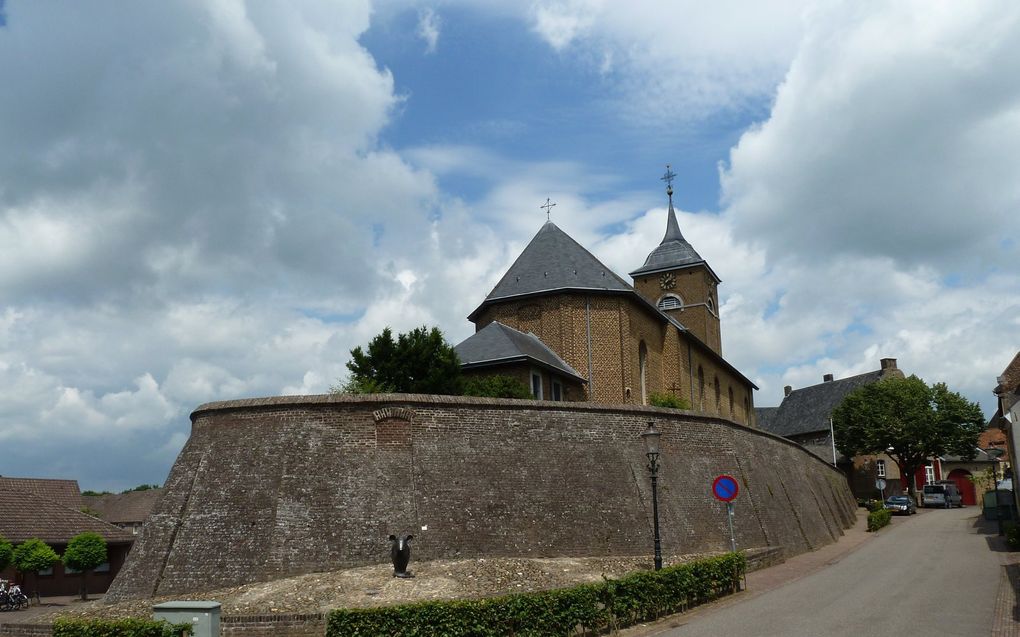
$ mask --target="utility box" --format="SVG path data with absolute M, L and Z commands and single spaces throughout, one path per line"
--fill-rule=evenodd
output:
M 165 620 L 174 624 L 188 623 L 193 625 L 191 634 L 195 637 L 220 637 L 220 622 L 221 606 L 220 602 L 198 601 L 175 601 L 163 603 L 153 606 L 154 616 L 157 620 Z

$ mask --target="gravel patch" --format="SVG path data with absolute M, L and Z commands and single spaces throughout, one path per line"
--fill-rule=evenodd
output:
M 31 617 L 31 623 L 50 623 L 57 617 L 151 617 L 153 605 L 167 601 L 188 600 L 219 601 L 224 615 L 304 614 L 326 612 L 339 607 L 371 607 L 430 600 L 489 597 L 512 593 L 564 588 L 583 583 L 599 582 L 604 578 L 618 578 L 635 571 L 652 569 L 651 560 L 642 557 L 594 558 L 501 558 L 412 562 L 410 570 L 416 577 L 409 579 L 393 578 L 391 564 L 377 565 L 297 576 L 273 581 L 187 594 L 108 604 L 98 601 L 80 603 Z M 666 565 L 682 563 L 707 557 L 711 554 L 692 554 L 663 558 Z

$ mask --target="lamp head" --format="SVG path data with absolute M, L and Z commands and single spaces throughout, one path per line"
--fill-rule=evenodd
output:
M 645 442 L 646 454 L 658 456 L 659 452 L 659 440 L 661 435 L 655 427 L 653 422 L 649 422 L 646 430 L 641 435 Z

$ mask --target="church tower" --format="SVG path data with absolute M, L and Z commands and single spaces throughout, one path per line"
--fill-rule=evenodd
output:
M 667 172 L 662 179 L 667 182 L 667 193 L 669 200 L 666 233 L 661 243 L 649 254 L 642 267 L 630 273 L 636 291 L 673 319 L 680 323 L 691 333 L 721 356 L 721 332 L 718 308 L 717 286 L 721 281 L 708 264 L 682 236 L 672 202 L 672 181 L 675 175 L 667 164 Z

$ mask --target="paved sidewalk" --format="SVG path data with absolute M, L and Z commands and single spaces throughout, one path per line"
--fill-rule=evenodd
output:
M 48 613 L 58 608 L 80 603 L 80 596 L 62 596 L 42 597 L 38 605 L 33 598 L 33 604 L 28 608 L 23 610 L 0 612 L 0 624 L 13 624 L 28 623 L 36 616 Z M 103 598 L 103 594 L 89 594 L 89 601 L 99 600 Z
M 717 612 L 745 602 L 826 568 L 839 562 L 860 548 L 867 542 L 879 537 L 881 533 L 866 533 L 867 511 L 859 508 L 857 523 L 845 532 L 839 541 L 814 551 L 793 557 L 783 563 L 747 574 L 746 590 L 694 609 L 686 613 L 670 616 L 653 623 L 643 624 L 620 631 L 624 637 L 650 637 L 664 633 L 683 625 L 700 616 Z M 992 637 L 1020 637 L 1020 609 L 1017 592 L 1020 587 L 1020 552 L 1009 552 L 1003 539 L 996 535 L 996 530 L 991 524 L 975 520 L 976 532 L 986 534 L 990 550 L 1001 556 L 1002 569 L 995 610 L 996 614 Z M 920 509 L 918 515 L 929 515 L 937 512 Z

